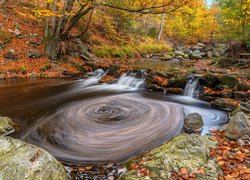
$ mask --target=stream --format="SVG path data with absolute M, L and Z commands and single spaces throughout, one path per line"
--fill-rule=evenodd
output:
M 116 84 L 99 84 L 98 81 L 106 74 L 101 69 L 92 74 L 87 80 L 59 79 L 4 80 L 0 82 L 0 112 L 1 116 L 7 116 L 15 120 L 20 123 L 20 129 L 13 136 L 17 138 L 34 144 L 47 150 L 58 159 L 68 165 L 88 165 L 104 163 L 119 163 L 131 157 L 152 149 L 167 141 L 171 138 L 182 132 L 184 116 L 193 112 L 197 112 L 202 115 L 204 122 L 204 126 L 203 133 L 207 133 L 211 129 L 217 128 L 227 123 L 227 113 L 216 109 L 212 109 L 208 103 L 188 96 L 166 95 L 162 93 L 150 92 L 143 88 L 143 80 L 124 75 L 120 78 Z

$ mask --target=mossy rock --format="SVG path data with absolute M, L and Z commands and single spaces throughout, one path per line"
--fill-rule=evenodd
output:
M 0 180 L 15 180 L 19 179 L 32 180 L 39 180 L 43 179 L 58 180 L 67 180 L 67 176 L 64 167 L 51 155 L 45 151 L 33 145 L 11 138 L 12 137 L 1 136 L 0 139 Z
M 237 77 L 229 75 L 224 75 L 226 76 L 223 76 L 220 78 L 219 79 L 221 83 L 221 84 L 226 85 L 230 88 L 232 89 L 236 87 L 236 86 L 239 82 L 239 79 L 238 81 Z
M 10 118 L 6 117 L 1 117 L 0 115 L 0 136 L 3 135 L 7 135 L 15 131 L 15 129 L 13 127 L 14 123 L 13 122 Z
M 194 134 L 189 135 L 187 134 L 182 134 L 169 141 L 168 143 L 161 146 L 144 155 L 142 159 L 145 162 L 142 167 L 148 169 L 151 175 L 148 176 L 138 177 L 136 170 L 130 170 L 121 177 L 122 180 L 165 180 L 169 179 L 171 173 L 177 169 L 186 168 L 189 172 L 194 169 L 198 170 L 204 168 L 206 173 L 197 176 L 197 179 L 217 180 L 220 173 L 220 169 L 215 160 L 209 157 L 210 148 L 216 148 L 216 143 L 210 140 L 208 136 L 201 136 Z M 133 163 L 137 163 L 138 159 L 135 159 L 130 161 L 127 165 L 128 166 Z
M 200 85 L 205 86 L 212 88 L 213 88 L 219 85 L 220 83 L 220 81 L 218 77 L 214 75 L 210 74 L 208 74 L 202 77 L 198 80 Z
M 180 88 L 184 89 L 186 85 L 187 81 L 187 75 L 179 75 L 175 78 L 171 78 L 169 81 L 169 85 L 167 86 L 174 88 Z

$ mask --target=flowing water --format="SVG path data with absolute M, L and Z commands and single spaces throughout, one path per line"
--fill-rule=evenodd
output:
M 60 160 L 72 165 L 77 164 L 94 164 L 110 162 L 120 162 L 132 156 L 142 153 L 155 147 L 163 143 L 178 134 L 182 132 L 183 122 L 184 116 L 192 112 L 198 112 L 203 116 L 205 125 L 204 132 L 207 132 L 211 128 L 216 128 L 226 123 L 227 119 L 226 113 L 215 109 L 211 109 L 207 103 L 189 97 L 179 96 L 168 96 L 158 93 L 149 92 L 140 88 L 144 81 L 126 75 L 122 76 L 115 85 L 98 84 L 98 80 L 106 74 L 99 69 L 93 76 L 86 80 L 58 79 L 9 80 L 0 81 L 0 115 L 9 116 L 20 123 L 21 127 L 20 131 L 14 134 L 15 137 L 35 144 L 47 150 Z
M 189 78 L 184 90 L 184 96 L 187 96 L 197 98 L 199 96 L 198 83 L 198 78 L 196 76 L 192 75 Z

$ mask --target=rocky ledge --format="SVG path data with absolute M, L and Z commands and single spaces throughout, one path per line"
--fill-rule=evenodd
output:
M 208 136 L 201 136 L 194 134 L 189 135 L 187 134 L 182 134 L 169 141 L 168 143 L 161 146 L 144 155 L 141 159 L 133 159 L 127 163 L 128 172 L 124 174 L 121 178 L 123 180 L 135 180 L 142 179 L 140 180 L 161 179 L 170 179 L 172 173 L 177 171 L 181 171 L 183 167 L 189 172 L 197 172 L 196 179 L 217 180 L 221 171 L 215 160 L 209 157 L 210 148 L 216 148 L 216 143 L 210 140 Z
M 4 117 L 0 117 L 0 179 L 3 180 L 29 179 L 32 180 L 40 179 L 61 180 L 66 180 L 67 176 L 64 167 L 54 157 L 44 150 L 28 143 L 2 135 L 8 134 L 14 131 L 14 128 L 11 126 L 12 122 L 9 118 Z

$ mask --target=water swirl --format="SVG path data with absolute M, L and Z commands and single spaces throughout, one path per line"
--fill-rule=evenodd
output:
M 114 95 L 70 103 L 58 109 L 56 113 L 42 119 L 41 123 L 31 130 L 26 139 L 46 149 L 58 158 L 70 163 L 92 163 L 99 162 L 120 161 L 128 158 L 132 156 L 150 149 L 162 143 L 172 137 L 181 132 L 183 125 L 183 121 L 184 111 L 182 106 L 174 103 L 167 102 L 144 98 L 138 94 L 134 93 L 126 94 Z

